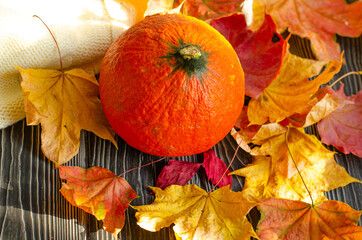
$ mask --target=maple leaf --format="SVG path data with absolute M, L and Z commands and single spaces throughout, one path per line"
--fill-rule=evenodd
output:
M 243 10 L 243 6 L 244 0 L 220 0 L 216 1 L 210 0 L 150 0 L 148 6 L 149 4 L 149 8 L 147 11 L 151 14 L 162 12 L 167 12 L 175 10 L 173 9 L 178 9 L 178 13 L 195 17 L 201 20 L 205 20 L 218 18 L 224 15 L 229 15 L 227 14 L 239 12 Z
M 305 198 L 295 191 L 289 179 L 284 177 L 278 172 L 273 170 L 272 162 L 270 157 L 264 156 L 256 156 L 252 164 L 250 164 L 245 167 L 235 171 L 230 174 L 232 174 L 241 176 L 245 177 L 245 182 L 242 191 L 247 198 L 251 201 L 259 202 L 259 201 L 273 197 L 284 198 L 286 199 L 301 200 Z M 305 195 L 306 199 L 310 199 L 309 195 Z
M 249 125 L 250 123 L 247 116 L 247 106 L 244 106 L 236 122 L 234 127 L 231 131 L 230 133 L 234 138 L 239 146 L 245 151 L 250 153 L 251 149 L 248 144 L 250 143 L 253 136 L 257 133 L 261 126 L 257 125 Z
M 275 239 L 305 239 L 318 240 L 322 239 L 326 240 L 339 239 L 362 239 L 362 227 L 356 226 L 362 211 L 357 211 L 353 209 L 348 205 L 342 202 L 336 201 L 324 201 L 314 205 L 299 201 L 295 201 L 282 199 L 271 198 L 263 201 L 258 207 L 262 213 L 262 218 L 258 225 L 258 229 L 257 233 L 260 240 L 266 239 L 270 240 Z
M 337 92 L 333 91 L 330 87 L 328 90 L 330 92 L 336 97 L 337 97 L 345 104 L 341 104 L 337 109 L 328 116 L 320 121 L 317 126 L 318 127 L 318 131 L 321 137 L 321 141 L 327 144 L 333 145 L 339 150 L 344 153 L 352 153 L 362 158 L 362 148 L 360 141 L 362 138 L 362 122 L 361 118 L 362 112 L 362 91 L 359 91 L 357 95 L 349 96 L 350 97 L 345 96 L 343 89 L 343 83 Z
M 247 145 L 251 142 L 247 135 L 244 134 L 242 130 L 237 130 L 234 128 L 230 131 L 230 135 L 234 138 L 236 142 L 239 146 L 240 147 L 244 150 L 249 153 L 252 151 L 249 145 Z
M 248 125 L 250 124 L 246 116 L 247 107 L 244 107 L 240 115 L 236 127 L 240 130 L 236 130 L 235 128 L 232 129 L 230 134 L 232 135 L 240 147 L 246 151 L 253 155 L 258 155 L 259 151 L 255 152 L 255 150 L 251 150 L 248 144 L 254 141 L 259 140 L 264 140 L 273 136 L 283 134 L 287 129 L 278 123 L 271 123 L 260 125 Z
M 322 61 L 316 61 L 299 57 L 289 53 L 284 60 L 281 70 L 279 74 L 257 99 L 251 99 L 248 108 L 248 117 L 251 124 L 261 125 L 268 121 L 273 122 L 279 122 L 292 115 L 298 113 L 304 113 L 309 108 L 311 99 L 318 89 L 320 85 L 326 83 L 340 70 L 342 62 L 342 54 L 340 61 L 330 61 L 325 70 L 317 77 L 310 82 L 308 78 L 318 74 L 326 62 Z
M 295 200 L 311 201 L 309 195 L 294 165 L 293 158 L 314 200 L 325 200 L 324 192 L 340 187 L 344 186 L 352 182 L 360 182 L 360 181 L 348 175 L 345 169 L 336 163 L 334 159 L 334 153 L 325 148 L 321 142 L 314 136 L 305 134 L 302 129 L 298 129 L 290 128 L 287 135 L 289 152 L 285 140 L 285 134 L 276 135 L 267 139 L 256 141 L 263 146 L 256 150 L 253 149 L 254 153 L 260 155 L 255 157 L 254 162 L 244 168 L 235 171 L 230 174 L 246 177 L 243 190 L 250 199 L 265 199 L 271 197 L 285 198 Z
M 220 182 L 219 182 L 218 186 L 221 187 L 229 185 L 232 185 L 232 176 L 228 176 L 227 174 L 231 172 L 227 169 L 227 168 L 226 164 L 219 158 L 216 156 L 215 152 L 211 149 L 203 153 L 204 161 L 202 165 L 204 167 L 209 180 L 211 180 L 212 184 L 216 185 L 222 176 L 222 178 Z M 226 173 L 223 177 L 223 175 L 226 170 Z
M 320 121 L 326 117 L 330 114 L 340 106 L 340 102 L 330 94 L 326 93 L 318 102 L 314 103 L 311 101 L 309 105 L 305 111 L 305 113 L 295 114 L 287 118 L 280 122 L 281 125 L 286 126 L 302 127 L 304 128 L 312 125 Z
M 156 183 L 156 187 L 163 189 L 171 185 L 184 185 L 196 174 L 198 170 L 201 165 L 200 163 L 194 163 L 186 161 L 169 160 L 168 165 L 167 165 L 163 168 L 157 179 Z
M 269 124 L 264 124 L 261 126 L 260 127 L 256 134 L 252 137 L 253 142 L 260 141 L 271 138 L 272 137 L 277 136 L 284 133 L 286 130 L 286 128 L 277 123 L 267 123 Z
M 287 27 L 289 32 L 293 33 L 310 40 L 315 54 L 318 59 L 330 59 L 335 60 L 339 59 L 340 51 L 340 47 L 335 41 L 335 33 L 343 36 L 356 37 L 360 36 L 362 32 L 362 2 L 358 1 L 348 5 L 345 0 L 321 0 L 317 1 L 307 0 L 255 0 L 266 9 L 266 12 L 272 16 L 280 32 L 283 32 Z
M 252 139 L 254 136 L 259 130 L 261 126 L 257 125 L 250 125 L 247 114 L 248 107 L 244 105 L 235 124 L 235 128 L 236 128 L 242 131 L 242 133 L 248 137 L 250 139 Z
M 192 239 L 208 239 L 212 240 L 225 239 L 236 239 L 240 240 L 245 239 L 249 240 L 251 236 L 257 237 L 251 225 L 247 220 L 245 216 L 255 204 L 247 201 L 241 192 L 231 192 L 228 187 L 220 188 L 213 192 L 209 193 L 195 185 L 190 185 L 182 186 L 172 185 L 164 190 L 154 187 L 150 188 L 155 192 L 156 199 L 151 205 L 137 206 L 133 206 L 137 211 L 136 216 L 138 225 L 147 230 L 152 231 L 158 231 L 162 228 L 175 224 L 173 228 L 178 237 L 183 240 Z
M 242 4 L 245 0 L 220 0 L 216 1 L 212 0 L 174 0 L 174 8 L 183 2 L 184 2 L 181 13 L 187 15 L 195 17 L 201 20 L 213 19 L 228 14 L 242 11 Z
M 304 168 L 320 161 L 320 158 L 330 158 L 334 153 L 325 148 L 315 136 L 311 135 L 305 134 L 303 129 L 294 128 L 290 128 L 287 134 L 278 134 L 265 139 L 260 139 L 253 141 L 253 143 L 261 146 L 253 148 L 253 155 L 270 155 L 275 163 L 276 170 L 280 172 L 284 176 L 288 178 L 292 177 L 296 172 L 295 163 L 300 171 Z M 292 155 L 289 154 L 288 147 Z M 286 144 L 286 138 L 288 142 Z
M 78 207 L 95 216 L 98 220 L 102 220 L 104 229 L 113 234 L 117 239 L 117 234 L 120 232 L 124 225 L 125 217 L 124 211 L 128 208 L 130 202 L 138 196 L 125 179 L 118 177 L 113 173 L 107 169 L 98 167 L 92 167 L 88 169 L 84 169 L 79 167 L 73 167 L 59 166 L 60 179 L 67 180 L 67 183 L 62 183 L 61 194 L 74 206 Z
M 219 31 L 231 44 L 238 55 L 241 64 L 245 74 L 245 94 L 256 99 L 268 85 L 272 82 L 275 77 L 279 74 L 286 51 L 287 45 L 287 41 L 284 41 L 283 38 L 276 30 L 275 24 L 269 15 L 266 15 L 262 26 L 255 32 L 248 30 L 244 15 L 240 14 L 235 14 L 213 20 L 209 24 Z
M 168 165 L 163 168 L 160 174 L 157 179 L 156 186 L 163 189 L 171 185 L 179 185 L 183 186 L 195 175 L 201 165 L 202 164 L 183 161 L 170 160 Z M 202 165 L 205 169 L 207 177 L 213 184 L 217 184 L 219 182 L 218 186 L 221 187 L 228 185 L 232 185 L 232 177 L 227 175 L 229 172 L 225 163 L 221 159 L 216 156 L 214 151 L 211 149 L 203 153 L 204 159 Z M 226 173 L 223 177 L 223 175 L 226 170 Z
M 18 67 L 23 80 L 21 84 L 23 91 L 26 116 L 28 125 L 36 125 L 40 123 L 42 127 L 41 140 L 42 138 L 42 150 L 45 156 L 56 164 L 60 165 L 65 163 L 78 153 L 79 147 L 79 139 L 81 129 L 91 131 L 100 137 L 111 141 L 115 146 L 117 145 L 113 137 L 114 133 L 107 120 L 104 115 L 98 95 L 98 83 L 94 76 L 88 74 L 81 69 L 72 69 L 63 73 L 57 70 L 43 69 L 23 69 Z
M 251 152 L 251 149 L 249 145 L 250 141 L 247 135 L 244 134 L 242 130 L 236 130 L 234 127 L 232 130 L 231 128 L 230 134 L 235 140 L 238 145 L 245 151 L 249 153 Z

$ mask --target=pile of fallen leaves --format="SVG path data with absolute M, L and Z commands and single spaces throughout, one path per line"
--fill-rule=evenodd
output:
M 150 0 L 149 6 L 168 11 L 179 6 L 177 11 L 207 21 L 228 39 L 237 53 L 245 73 L 246 93 L 250 100 L 241 113 L 239 119 L 231 133 L 240 147 L 253 156 L 253 162 L 245 167 L 230 173 L 224 162 L 211 150 L 204 153 L 204 163 L 170 160 L 158 177 L 156 187 L 151 188 L 156 197 L 151 205 L 134 206 L 139 226 L 150 231 L 157 231 L 172 224 L 177 239 L 249 239 L 253 237 L 264 239 L 362 239 L 362 228 L 356 225 L 361 214 L 342 202 L 328 200 L 323 192 L 360 181 L 350 176 L 334 159 L 335 152 L 328 150 L 323 144 L 333 145 L 342 152 L 362 156 L 361 137 L 362 92 L 352 96 L 345 96 L 342 83 L 338 91 L 326 85 L 338 73 L 343 62 L 343 54 L 334 39 L 336 33 L 344 36 L 359 37 L 362 31 L 362 2 L 347 4 L 342 0 L 295 0 L 215 1 L 188 0 L 184 1 Z M 137 195 L 125 179 L 104 168 L 94 167 L 87 169 L 62 165 L 78 153 L 80 130 L 85 129 L 116 144 L 113 131 L 104 117 L 98 95 L 98 84 L 96 78 L 79 69 L 68 70 L 24 69 L 19 68 L 23 79 L 22 84 L 28 125 L 42 124 L 42 149 L 45 156 L 57 165 L 62 179 L 66 181 L 60 191 L 69 202 L 103 221 L 104 229 L 116 236 L 124 225 L 124 212 Z M 310 40 L 316 60 L 298 57 L 289 51 L 289 34 L 281 35 L 287 28 L 290 33 Z M 208 179 L 217 187 L 208 192 L 195 185 L 186 185 L 200 167 L 204 168 Z M 255 232 L 246 216 L 255 205 L 261 211 L 262 217 Z M 241 192 L 230 191 L 233 175 L 245 177 L 245 183 Z M 247 22 L 243 7 L 253 4 L 253 20 L 250 26 Z M 321 141 L 313 135 L 306 134 L 304 128 L 317 124 Z

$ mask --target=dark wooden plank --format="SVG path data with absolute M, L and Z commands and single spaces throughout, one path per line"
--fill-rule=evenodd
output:
M 41 128 L 37 126 L 26 126 L 25 121 L 21 121 L 0 131 L 0 239 L 113 239 L 112 235 L 102 230 L 102 223 L 83 211 L 68 204 L 59 192 L 61 185 L 58 172 L 50 162 L 45 158 L 40 149 L 40 136 Z M 107 141 L 100 139 L 90 132 L 81 132 L 81 144 L 79 154 L 66 165 L 85 167 L 96 166 L 104 167 L 118 174 L 158 159 L 158 157 L 145 154 L 130 147 L 122 139 L 117 138 L 119 150 Z M 147 187 L 155 185 L 156 177 L 166 163 L 168 159 L 128 173 L 123 176 L 141 197 L 133 201 L 132 205 L 148 204 L 152 202 L 154 198 Z M 155 233 L 148 232 L 138 227 L 134 216 L 135 211 L 131 208 L 126 211 L 126 225 L 119 235 L 119 239 L 133 240 L 162 239 L 174 239 L 172 228 L 167 228 Z M 362 69 L 362 37 L 353 39 L 337 37 L 345 53 L 346 63 L 335 79 L 347 72 Z M 345 202 L 355 209 L 362 210 L 362 184 L 353 183 L 347 186 L 326 193 L 327 197 Z M 362 181 L 361 164 L 361 159 L 351 154 L 338 154 L 337 162 L 346 168 L 350 175 Z M 216 154 L 227 163 L 232 159 L 236 148 L 236 144 L 232 137 L 229 135 L 214 147 Z M 312 56 L 310 49 L 306 47 L 308 41 L 293 37 L 291 41 L 291 50 L 298 54 L 305 56 Z M 361 89 L 361 77 L 353 75 L 343 80 L 348 95 L 357 93 Z M 232 166 L 233 171 L 251 162 L 250 156 L 240 150 Z M 201 169 L 191 182 L 197 184 L 209 191 L 213 186 L 206 179 L 204 170 Z M 234 177 L 232 190 L 240 191 L 243 181 L 242 177 Z M 203 161 L 201 155 L 176 158 L 176 159 L 197 162 Z M 311 128 L 310 132 L 316 134 L 315 128 Z M 252 217 L 255 222 L 257 214 Z M 332 146 L 328 148 L 335 150 Z

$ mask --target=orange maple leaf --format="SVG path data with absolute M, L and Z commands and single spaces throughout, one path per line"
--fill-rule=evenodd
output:
M 151 205 L 137 206 L 132 206 L 137 210 L 136 217 L 138 221 L 138 225 L 147 230 L 152 231 L 158 231 L 162 228 L 175 224 L 173 228 L 178 239 L 188 240 L 195 239 L 206 239 L 210 240 L 227 239 L 248 240 L 252 237 L 257 237 L 251 225 L 247 220 L 246 215 L 255 204 L 250 202 L 243 197 L 243 193 L 239 192 L 232 192 L 227 185 L 213 192 L 209 193 L 195 185 L 177 186 L 179 185 L 171 185 L 164 190 L 154 187 L 151 188 L 156 196 L 155 200 Z
M 316 1 L 312 0 L 254 0 L 259 4 L 265 8 L 267 13 L 271 15 L 279 30 L 281 32 L 288 28 L 291 33 L 310 39 L 314 52 L 318 59 L 333 60 L 338 60 L 340 53 L 340 47 L 335 41 L 335 34 L 352 37 L 358 37 L 362 32 L 362 2 L 358 1 L 348 5 L 345 0 L 320 0 Z
M 68 181 L 66 183 L 62 183 L 61 194 L 74 206 L 78 207 L 95 216 L 98 220 L 102 220 L 104 229 L 113 234 L 117 238 L 117 234 L 120 232 L 124 225 L 125 217 L 124 211 L 128 208 L 130 202 L 138 196 L 125 179 L 118 177 L 113 173 L 107 169 L 98 167 L 93 167 L 88 169 L 84 169 L 79 167 L 73 167 L 59 166 L 59 171 L 61 179 Z
M 100 101 L 98 97 L 99 91 L 98 83 L 94 76 L 87 73 L 81 69 L 74 69 L 63 72 L 57 70 L 45 69 L 23 69 L 18 67 L 23 80 L 21 84 L 24 96 L 24 101 L 27 123 L 29 125 L 36 125 L 40 123 L 42 127 L 41 140 L 42 138 L 42 150 L 45 156 L 56 164 L 60 165 L 65 163 L 78 153 L 80 133 L 81 129 L 91 131 L 100 137 L 112 141 L 114 145 L 117 145 L 113 137 L 114 133 L 105 116 Z
M 357 211 L 353 209 L 348 205 L 342 202 L 336 201 L 324 201 L 314 205 L 299 201 L 295 201 L 283 199 L 271 198 L 263 201 L 258 207 L 262 213 L 262 218 L 258 225 L 258 229 L 257 233 L 260 240 L 293 239 L 327 240 L 344 239 L 348 239 L 353 240 L 362 239 L 362 227 L 356 226 L 362 211 Z

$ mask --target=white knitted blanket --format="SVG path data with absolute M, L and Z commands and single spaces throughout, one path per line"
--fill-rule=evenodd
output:
M 24 118 L 23 96 L 20 85 L 21 79 L 15 64 L 23 68 L 41 68 L 60 69 L 59 58 L 56 46 L 49 32 L 39 19 L 31 16 L 38 14 L 54 33 L 60 48 L 64 68 L 75 67 L 81 67 L 91 73 L 98 73 L 101 60 L 109 46 L 120 34 L 140 19 L 139 13 L 134 6 L 138 3 L 129 4 L 130 0 L 64 0 L 60 1 L 50 0 L 0 0 L 0 129 L 8 126 Z

